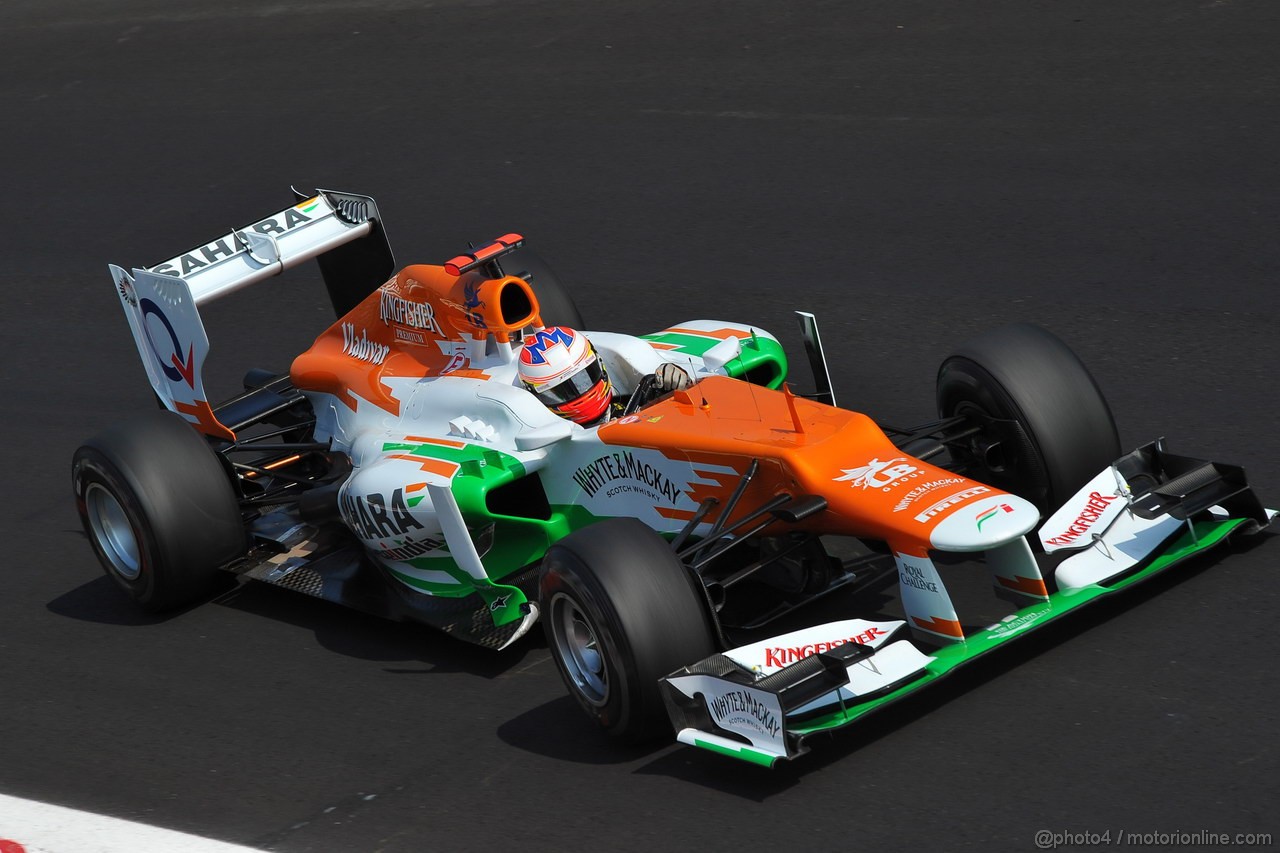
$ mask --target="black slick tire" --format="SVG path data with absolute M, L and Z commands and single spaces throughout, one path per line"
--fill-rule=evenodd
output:
M 178 608 L 208 596 L 220 578 L 218 568 L 246 552 L 247 536 L 229 474 L 202 436 L 175 413 L 152 411 L 104 430 L 81 446 L 73 456 L 73 487 L 82 525 L 106 573 L 143 608 L 153 613 Z
M 1095 380 L 1075 353 L 1058 338 L 1038 325 L 1016 324 L 992 330 L 965 343 L 942 363 L 937 377 L 937 403 L 940 417 L 968 414 L 987 426 L 960 455 L 974 477 L 1030 500 L 1043 511 L 1055 509 L 1093 476 L 1120 456 L 1118 433 L 1109 407 Z M 999 451 L 987 452 L 983 448 L 997 447 Z
M 626 743 L 642 743 L 671 732 L 657 680 L 682 667 L 715 653 L 715 642 L 702 599 L 689 574 L 664 539 L 636 519 L 620 518 L 600 522 L 575 532 L 551 547 L 545 556 L 540 583 L 540 603 L 544 628 L 552 657 L 571 695 L 604 732 Z

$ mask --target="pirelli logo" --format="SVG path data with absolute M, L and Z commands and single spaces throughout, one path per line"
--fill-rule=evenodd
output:
M 990 488 L 983 486 L 976 486 L 953 494 L 939 501 L 915 516 L 916 522 L 926 523 L 949 510 L 953 507 L 973 497 L 990 492 Z

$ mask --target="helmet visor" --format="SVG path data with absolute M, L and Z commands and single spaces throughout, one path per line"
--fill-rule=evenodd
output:
M 598 357 L 594 357 L 587 365 L 576 373 L 554 384 L 536 389 L 526 384 L 539 400 L 549 407 L 557 407 L 573 401 L 590 391 L 604 376 L 603 367 Z

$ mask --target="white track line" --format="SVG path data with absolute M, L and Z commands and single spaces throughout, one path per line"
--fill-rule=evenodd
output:
M 0 853 L 254 853 L 254 849 L 115 818 L 78 811 L 73 809 L 0 795 Z

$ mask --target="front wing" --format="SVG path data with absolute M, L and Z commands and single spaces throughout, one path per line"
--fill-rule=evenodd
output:
M 1088 499 L 1102 480 L 1110 480 L 1125 499 L 1124 509 L 1105 520 L 1105 527 L 1074 546 L 1080 550 L 1057 565 L 1057 591 L 952 644 L 926 651 L 899 634 L 903 621 L 874 622 L 856 619 L 825 623 L 724 652 L 685 667 L 660 681 L 664 699 L 678 741 L 764 766 L 805 753 L 808 736 L 842 728 L 909 695 L 996 648 L 1092 602 L 1142 582 L 1199 553 L 1228 540 L 1232 532 L 1255 533 L 1270 523 L 1278 513 L 1261 507 L 1238 468 L 1168 454 L 1156 441 L 1116 461 L 1063 507 Z M 1044 537 L 1056 530 L 1060 512 L 1044 524 Z M 1055 561 L 1043 558 L 1047 577 L 1055 577 L 1047 564 Z

